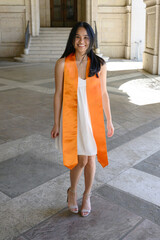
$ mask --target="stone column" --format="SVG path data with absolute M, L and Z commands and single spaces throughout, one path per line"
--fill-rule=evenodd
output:
M 125 53 L 125 57 L 126 59 L 130 59 L 131 57 L 131 0 L 127 0 L 126 11 L 126 38 Z
M 159 24 L 159 46 L 158 59 L 158 75 L 160 75 L 160 22 Z M 160 9 L 159 10 L 160 12 Z
M 86 0 L 86 22 L 90 24 L 91 24 L 91 1 L 93 0 Z
M 40 25 L 40 13 L 39 4 L 39 0 L 31 0 L 31 8 L 32 24 L 32 36 L 37 36 L 39 35 Z
M 160 36 L 159 32 L 160 26 L 160 0 L 143 0 L 146 5 L 146 31 L 145 46 L 145 50 L 143 56 L 143 67 L 144 69 L 152 74 L 158 74 L 158 72 L 160 72 L 159 68 L 160 50 L 159 52 Z

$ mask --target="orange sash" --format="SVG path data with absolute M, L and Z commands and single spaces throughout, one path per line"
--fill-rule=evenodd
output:
M 75 54 L 71 53 L 68 57 L 65 58 L 64 75 L 63 98 L 63 131 L 62 135 L 63 141 L 63 161 L 64 165 L 70 169 L 72 169 L 78 164 L 77 145 L 77 100 L 78 78 L 78 70 L 76 62 Z M 107 148 L 106 144 L 105 127 L 104 122 L 102 100 L 101 87 L 100 78 L 95 77 L 97 76 L 88 77 L 90 66 L 90 58 L 88 57 L 87 67 L 86 72 L 86 90 L 89 110 L 91 118 L 91 122 L 93 133 L 97 147 L 97 156 L 98 160 L 103 167 L 108 166 Z

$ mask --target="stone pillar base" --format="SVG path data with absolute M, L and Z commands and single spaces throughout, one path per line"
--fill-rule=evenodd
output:
M 125 57 L 126 59 L 130 59 L 131 57 L 131 47 L 127 46 L 125 46 Z
M 143 55 L 143 69 L 150 73 L 155 75 L 158 74 L 158 56 L 154 55 L 144 52 Z
M 24 49 L 24 54 L 27 55 L 29 54 L 29 49 L 27 48 Z
M 96 54 L 100 54 L 100 49 L 98 48 L 96 48 L 95 51 Z

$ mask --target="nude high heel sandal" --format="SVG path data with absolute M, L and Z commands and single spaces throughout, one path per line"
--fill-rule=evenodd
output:
M 89 209 L 81 209 L 81 215 L 84 217 L 88 216 L 90 214 L 91 210 L 91 205 Z M 85 200 L 86 201 L 90 200 L 90 198 L 91 194 L 83 194 L 83 202 Z M 89 205 L 90 205 L 90 204 L 89 203 Z
M 78 213 L 78 205 L 69 205 L 68 203 L 68 206 L 69 210 L 73 213 Z M 67 193 L 67 203 L 68 201 L 68 197 L 70 191 L 72 194 L 76 194 L 76 192 L 71 190 L 72 189 L 68 188 Z

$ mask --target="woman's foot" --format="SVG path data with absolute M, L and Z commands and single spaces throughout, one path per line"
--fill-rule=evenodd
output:
M 74 213 L 78 213 L 78 207 L 76 197 L 77 199 L 76 195 L 77 195 L 75 191 L 73 191 L 70 187 L 67 191 L 67 197 L 68 207 L 70 211 Z
M 91 194 L 85 194 L 84 192 L 83 197 L 82 206 L 81 211 L 81 215 L 84 217 L 88 216 L 90 214 L 91 210 L 91 205 L 90 198 Z

